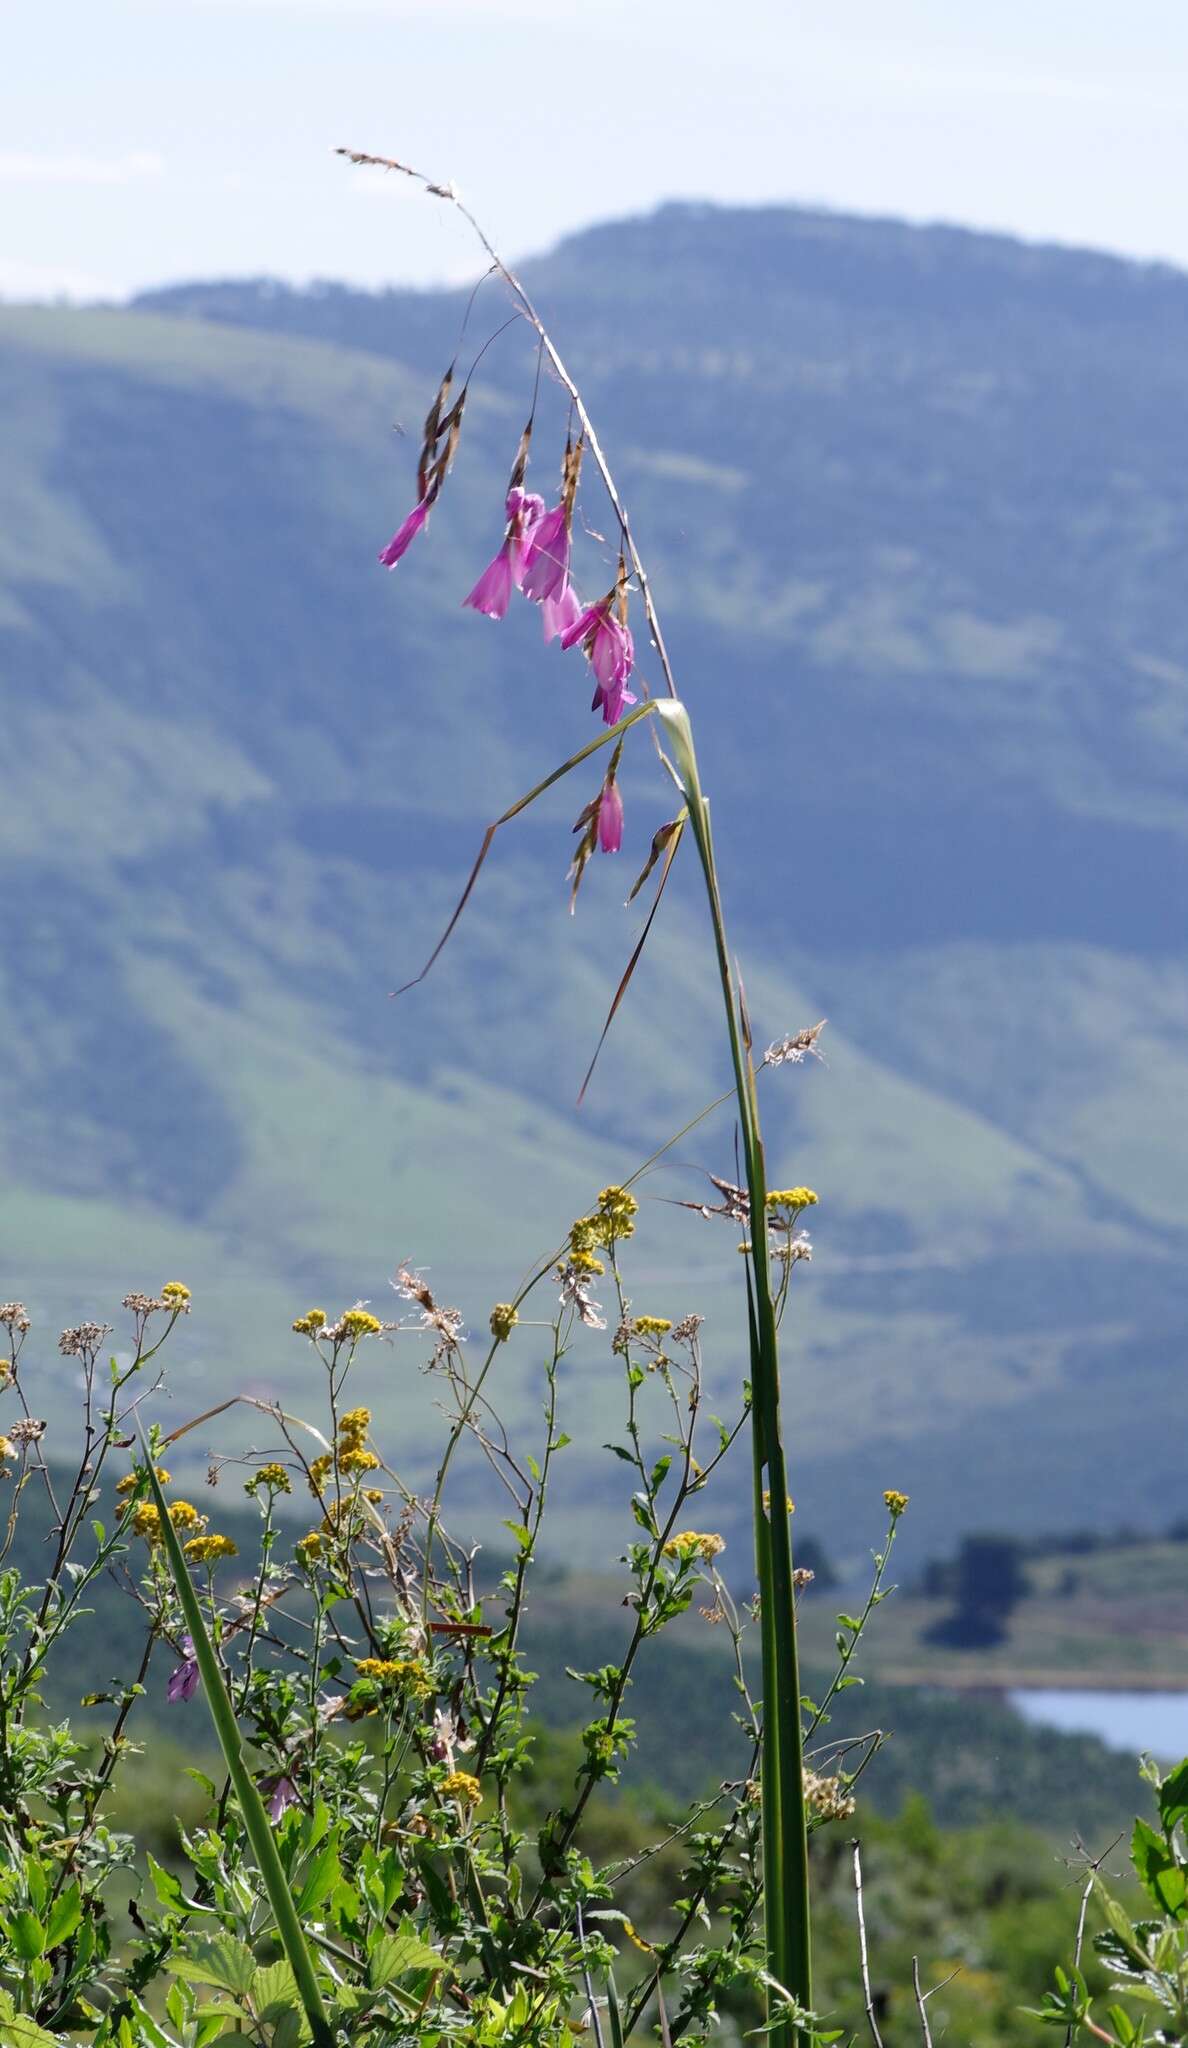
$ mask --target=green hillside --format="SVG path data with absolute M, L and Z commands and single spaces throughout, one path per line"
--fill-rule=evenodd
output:
M 1179 564 L 1188 509 L 1188 280 L 1076 253 L 809 214 L 677 209 L 575 238 L 534 268 L 531 285 L 581 368 L 629 499 L 699 737 L 758 1037 L 829 1015 L 828 1066 L 774 1076 L 767 1095 L 773 1168 L 822 1192 L 790 1361 L 794 1468 L 806 1523 L 844 1557 L 884 1484 L 907 1488 L 922 1549 L 969 1525 L 1053 1526 L 1084 1518 L 1094 1499 L 1164 1523 L 1184 1502 L 1188 1062 L 1183 865 L 1188 822 L 1188 616 Z M 581 675 L 523 608 L 497 629 L 459 605 L 499 538 L 501 496 L 532 377 L 525 337 L 504 336 L 476 384 L 455 474 L 417 551 L 390 577 L 374 555 L 408 505 L 417 421 L 457 335 L 459 296 L 214 286 L 163 294 L 127 311 L 0 307 L 0 662 L 9 762 L 0 826 L 5 909 L 0 1288 L 34 1310 L 38 1407 L 65 1418 L 72 1395 L 55 1330 L 138 1286 L 186 1278 L 197 1303 L 171 1393 L 178 1414 L 241 1385 L 313 1399 L 291 1315 L 310 1301 L 382 1300 L 399 1261 L 420 1263 L 476 1323 L 604 1180 L 620 1177 L 724 1084 L 695 874 L 680 870 L 584 1111 L 573 1100 L 639 920 L 621 902 L 669 799 L 646 739 L 627 754 L 625 855 L 592 870 L 572 924 L 562 879 L 584 783 L 551 798 L 504 844 L 437 975 L 398 1005 L 387 1000 L 436 938 L 487 818 L 590 735 Z M 733 1241 L 666 1202 L 701 1195 L 700 1168 L 730 1169 L 727 1123 L 688 1138 L 649 1186 L 639 1283 L 664 1313 L 703 1308 L 719 1386 L 739 1374 Z M 434 1424 L 412 1345 L 397 1345 L 365 1389 L 419 1465 Z M 567 1500 L 579 1546 L 595 1531 L 613 1476 L 591 1460 Z M 605 587 L 605 514 L 591 484 L 583 500 L 582 581 Z M 600 1440 L 614 1394 L 599 1370 L 572 1380 L 574 1420 Z M 513 1418 L 536 1404 L 529 1338 L 509 1350 L 500 1401 Z M 559 393 L 544 392 L 532 480 L 546 488 L 565 427 Z M 504 316 L 479 298 L 475 346 Z

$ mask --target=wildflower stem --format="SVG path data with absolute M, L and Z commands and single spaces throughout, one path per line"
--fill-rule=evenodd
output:
M 246 1764 L 238 1725 L 222 1672 L 156 1470 L 154 1458 L 138 1420 L 149 1485 L 159 1517 L 161 1538 L 200 1672 L 204 1692 L 251 1846 L 262 1876 L 280 1940 L 293 1975 L 316 2048 L 333 2048 L 333 2039 L 307 1942 L 261 1797 Z
M 766 1935 L 770 1974 L 807 2011 L 812 2005 L 807 1829 L 804 1798 L 800 1692 L 790 1520 L 784 1508 L 788 1492 L 781 1430 L 777 1327 L 771 1280 L 766 1219 L 766 1178 L 753 1067 L 731 966 L 713 849 L 708 805 L 701 788 L 688 715 L 681 704 L 657 706 L 672 746 L 706 885 L 731 1052 L 751 1214 L 748 1281 L 755 1478 L 756 1563 L 761 1605 L 764 1725 L 762 1780 Z M 773 2048 L 791 2048 L 803 2033 L 774 2007 L 768 2014 Z M 762 1497 L 765 1489 L 772 1507 L 765 1512 Z

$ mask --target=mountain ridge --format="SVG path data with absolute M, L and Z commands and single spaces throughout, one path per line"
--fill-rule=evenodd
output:
M 1053 1526 L 1143 1463 L 1161 1518 L 1185 1503 L 1174 1443 L 1183 1413 L 1187 977 L 1181 865 L 1188 826 L 1188 613 L 1181 580 L 1188 377 L 1173 343 L 1188 278 L 1132 278 L 1125 260 L 984 247 L 982 237 L 864 223 L 808 277 L 783 261 L 774 219 L 691 211 L 578 236 L 525 269 L 584 385 L 628 497 L 710 773 L 729 908 L 758 1030 L 769 1037 L 828 1013 L 829 1068 L 772 1083 L 769 1152 L 824 1196 L 788 1363 L 812 1525 L 836 1548 L 884 1484 L 906 1484 L 938 1543 L 1004 1499 L 1034 1527 Z M 579 672 L 520 609 L 496 629 L 459 605 L 499 538 L 502 488 L 531 385 L 532 355 L 511 336 L 485 357 L 457 463 L 427 535 L 390 579 L 373 557 L 407 506 L 415 424 L 455 340 L 461 293 L 221 296 L 202 285 L 111 312 L 0 307 L 7 485 L 0 480 L 0 643 L 15 779 L 0 819 L 7 902 L 4 1289 L 87 1314 L 146 1276 L 130 1260 L 192 1261 L 209 1336 L 188 1335 L 206 1378 L 312 1392 L 307 1360 L 283 1329 L 306 1290 L 378 1297 L 401 1256 L 457 1271 L 474 1325 L 539 1243 L 725 1084 L 695 875 L 679 871 L 581 1118 L 572 1101 L 637 924 L 615 911 L 668 801 L 641 747 L 624 758 L 628 854 L 591 872 L 574 928 L 563 910 L 568 827 L 588 790 L 564 791 L 496 850 L 460 932 L 427 985 L 393 1006 L 386 993 L 420 965 L 450 910 L 486 821 L 589 735 Z M 703 1286 L 732 1371 L 736 1278 L 659 1202 L 647 1284 L 692 1307 Z M 722 1119 L 653 1184 L 683 1197 L 731 1157 Z M 545 390 L 532 479 L 546 489 L 565 414 Z M 409 1440 L 428 1443 L 429 1395 L 400 1372 Z M 578 536 L 587 588 L 605 571 L 592 496 Z M 531 1415 L 530 1377 L 514 1378 L 512 1412 Z M 1164 1417 L 1157 1443 L 1127 1381 Z M 1174 307 L 1157 331 L 1134 303 Z M 352 341 L 299 325 L 332 318 Z

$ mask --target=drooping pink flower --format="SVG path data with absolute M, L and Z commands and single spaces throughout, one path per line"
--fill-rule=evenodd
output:
M 599 804 L 598 821 L 598 841 L 601 852 L 614 853 L 621 850 L 624 818 L 622 798 L 615 782 L 608 782 L 603 788 Z
M 528 545 L 534 530 L 544 515 L 545 509 L 544 499 L 538 494 L 525 491 L 520 486 L 513 486 L 507 494 L 508 538 L 511 544 L 511 558 L 512 578 L 517 588 L 522 589 L 525 571 Z
M 464 605 L 496 620 L 503 620 L 508 609 L 514 578 L 513 551 L 518 551 L 518 545 L 509 537 L 483 573 L 470 593 L 463 601 Z
M 269 1817 L 274 1824 L 278 1822 L 289 1807 L 297 1802 L 298 1795 L 292 1780 L 287 1776 L 281 1776 L 273 1782 L 269 1789 L 268 1811 Z
M 582 644 L 594 671 L 597 685 L 591 708 L 601 708 L 607 725 L 616 723 L 625 706 L 637 701 L 626 685 L 634 664 L 633 638 L 629 628 L 616 616 L 612 608 L 613 598 L 607 597 L 585 608 L 561 635 L 561 646 L 566 649 Z
M 591 704 L 592 711 L 601 708 L 604 721 L 609 727 L 616 724 L 623 714 L 625 707 L 633 705 L 638 701 L 621 680 L 604 685 L 600 680 L 596 685 Z
M 185 1702 L 192 1698 L 199 1685 L 199 1671 L 197 1661 L 193 1653 L 192 1639 L 188 1636 L 183 1639 L 184 1661 L 171 1674 L 168 1680 L 166 1696 L 169 1703 Z
M 379 553 L 379 562 L 390 569 L 398 563 L 425 524 L 429 510 L 428 502 L 422 500 L 407 516 L 385 548 Z
M 582 610 L 581 602 L 572 584 L 566 581 L 560 592 L 554 597 L 546 598 L 541 606 L 544 639 L 547 644 L 562 634 L 575 623 Z
M 523 593 L 533 602 L 542 602 L 559 594 L 567 579 L 570 555 L 569 518 L 565 503 L 559 503 L 535 522 L 527 538 L 524 553 Z

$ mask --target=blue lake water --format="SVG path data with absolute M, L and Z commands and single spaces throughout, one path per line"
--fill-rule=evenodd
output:
M 1095 1734 L 1112 1747 L 1135 1754 L 1146 1750 L 1161 1761 L 1177 1761 L 1188 1753 L 1188 1692 L 1124 1691 L 1023 1688 L 1008 1693 L 1009 1702 L 1030 1722 L 1068 1732 Z

